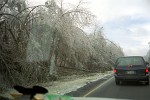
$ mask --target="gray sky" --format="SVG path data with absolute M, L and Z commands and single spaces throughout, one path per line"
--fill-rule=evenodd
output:
M 111 40 L 120 45 L 123 49 L 126 55 L 138 55 L 145 56 L 148 49 L 148 42 L 150 42 L 150 6 L 150 1 L 148 0 L 83 0 L 89 3 L 86 6 L 93 14 L 97 16 L 98 23 L 104 27 L 104 32 L 106 37 Z M 29 2 L 30 3 L 38 5 L 39 4 L 45 4 L 43 3 L 47 0 L 28 0 Z M 80 0 L 65 0 L 63 1 L 71 3 L 73 4 L 78 2 Z

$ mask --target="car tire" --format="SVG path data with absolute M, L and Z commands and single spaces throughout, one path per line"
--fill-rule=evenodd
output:
M 116 84 L 116 85 L 120 85 L 120 81 L 117 79 L 115 80 Z
M 147 79 L 146 85 L 149 85 L 149 79 Z

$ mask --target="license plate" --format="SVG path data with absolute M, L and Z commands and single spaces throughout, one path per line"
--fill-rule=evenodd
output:
M 130 74 L 136 74 L 135 71 L 128 71 L 125 73 Z

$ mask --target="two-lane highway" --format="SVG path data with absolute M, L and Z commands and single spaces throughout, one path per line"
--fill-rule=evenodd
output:
M 150 86 L 147 86 L 142 83 L 134 82 L 127 82 L 121 85 L 118 85 L 118 87 L 115 83 L 115 81 L 114 77 L 112 77 L 110 78 L 104 82 L 95 87 L 89 92 L 84 95 L 86 97 L 95 97 L 110 98 L 128 99 L 137 100 L 150 100 Z

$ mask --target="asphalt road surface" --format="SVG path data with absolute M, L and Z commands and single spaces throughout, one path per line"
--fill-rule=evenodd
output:
M 90 87 L 88 91 L 89 92 L 86 92 L 81 89 L 74 92 L 73 94 L 80 93 L 82 90 L 82 94 L 83 92 L 84 94 L 78 96 L 76 95 L 74 96 L 79 97 L 93 97 L 110 98 L 124 99 L 139 100 L 150 100 L 150 86 L 146 86 L 144 83 L 140 82 L 126 82 L 122 84 L 117 86 L 115 83 L 115 80 L 113 76 L 111 77 L 110 77 L 106 80 L 101 81 L 100 83 L 94 86 L 92 84 L 92 88 Z M 87 86 L 86 91 L 88 87 L 89 86 Z
M 146 86 L 144 83 L 140 82 L 126 82 L 121 85 L 118 85 L 118 87 L 115 83 L 115 81 L 114 77 L 109 78 L 108 80 L 96 87 L 88 93 L 83 96 L 90 97 L 97 97 L 112 98 L 126 99 L 139 100 L 150 100 L 150 86 Z

